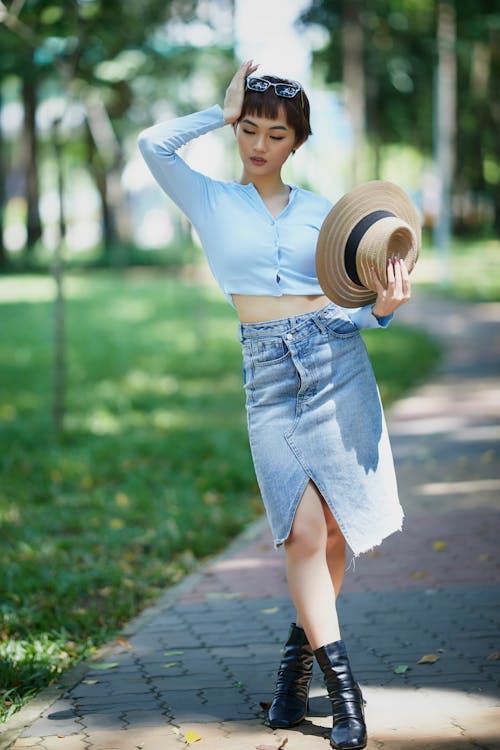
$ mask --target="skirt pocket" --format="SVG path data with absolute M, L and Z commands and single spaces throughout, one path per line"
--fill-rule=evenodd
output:
M 343 339 L 359 335 L 360 332 L 358 328 L 352 320 L 346 316 L 346 317 L 340 317 L 334 318 L 326 324 L 327 334 L 333 338 Z
M 290 356 L 290 353 L 281 337 L 274 337 L 266 339 L 261 339 L 253 340 L 247 344 L 250 348 L 250 352 L 252 363 L 255 367 L 266 366 L 280 363 Z

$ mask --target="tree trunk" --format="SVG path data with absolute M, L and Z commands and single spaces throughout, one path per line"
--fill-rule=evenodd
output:
M 434 242 L 441 259 L 440 268 L 440 280 L 442 287 L 450 284 L 450 264 L 449 260 L 452 222 L 452 189 L 455 164 L 456 108 L 456 56 L 455 49 L 456 33 L 455 12 L 453 6 L 444 1 L 437 5 L 437 34 L 438 56 L 435 100 L 435 142 L 437 167 L 440 184 L 440 208 L 434 235 Z
M 56 295 L 54 307 L 54 335 L 53 386 L 53 406 L 52 411 L 54 428 L 57 434 L 61 434 L 64 426 L 65 402 L 65 312 L 63 287 L 64 273 L 63 259 L 62 255 L 66 224 L 64 206 L 64 176 L 62 158 L 62 144 L 60 136 L 60 121 L 55 121 L 53 128 L 53 139 L 57 172 L 59 215 L 59 239 L 54 253 L 53 264 L 53 275 L 56 287 Z
M 0 269 L 5 269 L 8 263 L 8 259 L 4 242 L 4 227 L 5 215 L 6 193 L 6 166 L 4 158 L 4 150 L 3 135 L 1 127 L 1 118 L 0 121 Z M 1 78 L 0 81 L 0 114 L 2 110 L 1 85 Z
M 27 205 L 27 250 L 31 252 L 35 244 L 42 237 L 42 230 L 39 209 L 38 153 L 35 121 L 37 100 L 36 84 L 34 79 L 24 78 L 22 88 L 24 112 L 24 146 L 26 183 L 25 190 Z
M 109 260 L 111 249 L 117 242 L 117 235 L 113 219 L 113 215 L 108 203 L 107 192 L 107 182 L 105 168 L 104 168 L 89 126 L 87 121 L 87 134 L 88 164 L 90 173 L 93 179 L 100 198 L 101 210 L 101 224 L 102 238 L 104 249 L 104 255 Z
M 360 0 L 344 0 L 343 30 L 342 37 L 343 71 L 343 78 L 346 91 L 347 107 L 353 133 L 353 143 L 350 180 L 353 185 L 360 183 L 364 176 L 365 111 L 365 77 L 363 59 L 363 30 L 360 18 Z
M 100 97 L 95 93 L 85 97 L 88 129 L 95 151 L 95 168 L 94 175 L 101 199 L 103 220 L 103 231 L 110 234 L 105 235 L 105 247 L 108 259 L 114 245 L 130 241 L 131 233 L 131 226 L 129 213 L 121 185 L 121 168 L 123 160 L 123 151 L 121 143 L 116 136 L 108 113 Z

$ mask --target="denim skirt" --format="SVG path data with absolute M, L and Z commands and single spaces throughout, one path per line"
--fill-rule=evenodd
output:
M 399 502 L 392 454 L 382 407 L 372 367 L 359 330 L 342 309 L 331 303 L 320 310 L 289 318 L 256 323 L 241 323 L 239 329 L 243 355 L 243 368 L 249 440 L 257 479 L 276 547 L 283 544 L 289 536 L 295 513 L 309 480 L 314 483 L 329 507 L 354 555 L 370 550 L 390 534 L 402 528 L 403 512 Z

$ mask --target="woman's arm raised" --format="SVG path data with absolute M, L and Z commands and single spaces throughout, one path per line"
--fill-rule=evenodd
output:
M 217 104 L 208 109 L 155 125 L 141 132 L 138 138 L 139 148 L 151 172 L 160 186 L 188 217 L 194 223 L 203 216 L 207 203 L 209 178 L 190 168 L 176 152 L 179 148 L 194 139 L 217 128 L 224 127 L 223 109 Z

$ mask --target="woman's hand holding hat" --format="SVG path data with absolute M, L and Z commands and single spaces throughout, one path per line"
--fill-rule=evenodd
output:
M 344 307 L 357 307 L 368 304 L 375 304 L 375 315 L 382 317 L 392 312 L 401 304 L 409 299 L 410 290 L 409 277 L 418 258 L 421 241 L 420 218 L 408 195 L 398 186 L 388 181 L 376 180 L 355 187 L 341 198 L 328 213 L 321 227 L 318 239 L 316 258 L 316 268 L 319 282 L 325 294 L 335 303 Z
M 410 300 L 411 296 L 411 284 L 408 270 L 405 261 L 399 258 L 393 258 L 388 260 L 387 265 L 387 287 L 384 287 L 379 277 L 375 268 L 371 268 L 374 286 L 377 293 L 376 301 L 372 309 L 373 314 L 378 318 L 384 317 L 390 315 L 401 305 Z
M 239 119 L 241 112 L 245 90 L 246 78 L 254 72 L 258 68 L 258 64 L 254 64 L 252 59 L 242 64 L 233 77 L 226 91 L 223 108 L 224 118 L 226 124 L 230 124 L 234 123 Z

